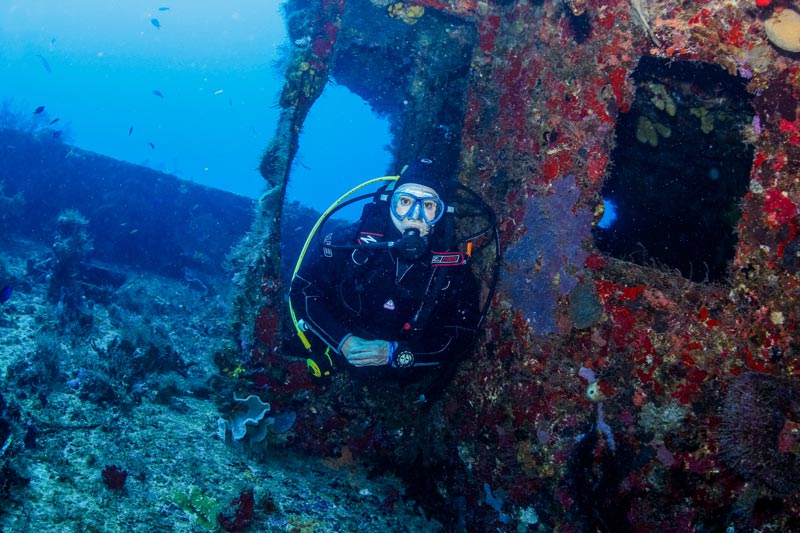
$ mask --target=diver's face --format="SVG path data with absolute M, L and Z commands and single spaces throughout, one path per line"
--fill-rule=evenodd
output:
M 390 212 L 393 224 L 402 233 L 410 229 L 415 229 L 419 231 L 421 236 L 427 235 L 433 226 L 441 217 L 444 211 L 444 205 L 435 190 L 427 186 L 411 183 L 407 183 L 400 186 L 394 193 L 391 200 L 391 207 Z

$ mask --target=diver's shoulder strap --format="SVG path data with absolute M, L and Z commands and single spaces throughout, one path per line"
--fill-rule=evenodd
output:
M 380 202 L 384 202 L 388 204 L 390 198 L 394 192 L 396 185 L 396 180 L 394 181 L 389 181 L 376 192 L 376 196 L 375 200 Z
M 370 202 L 364 206 L 357 230 L 356 239 L 359 244 L 382 242 L 385 238 L 387 226 L 386 222 L 388 210 L 384 204 L 379 200 Z

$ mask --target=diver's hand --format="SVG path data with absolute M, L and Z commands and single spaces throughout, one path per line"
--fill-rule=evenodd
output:
M 368 366 L 379 366 L 388 364 L 390 351 L 390 342 L 381 340 L 366 340 L 362 338 L 354 336 L 350 336 L 345 342 L 342 347 L 342 352 L 349 363 L 357 367 Z

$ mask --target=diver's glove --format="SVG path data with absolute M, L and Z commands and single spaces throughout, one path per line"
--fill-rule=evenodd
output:
M 391 358 L 394 344 L 390 342 L 382 340 L 367 340 L 350 334 L 341 345 L 341 352 L 349 363 L 357 367 L 368 366 L 379 366 L 391 364 Z

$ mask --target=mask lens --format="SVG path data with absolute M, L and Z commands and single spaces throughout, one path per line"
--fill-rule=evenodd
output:
M 403 219 L 412 211 L 412 207 L 415 207 L 416 197 L 412 196 L 412 195 L 400 193 L 393 196 L 392 206 L 395 214 L 398 218 Z
M 430 196 L 421 198 L 407 193 L 394 193 L 391 205 L 393 213 L 398 219 L 403 220 L 407 218 L 412 218 L 422 220 L 428 224 L 432 224 L 438 221 L 444 212 L 444 204 L 438 197 Z

